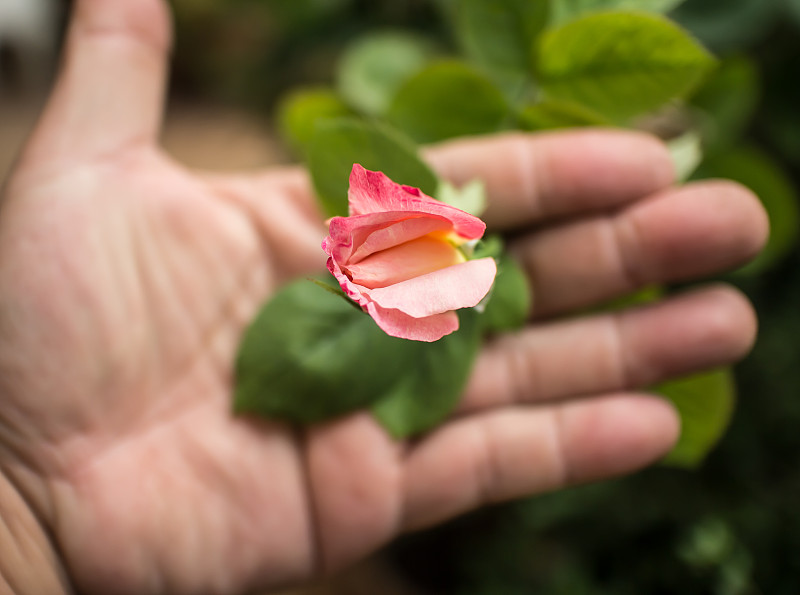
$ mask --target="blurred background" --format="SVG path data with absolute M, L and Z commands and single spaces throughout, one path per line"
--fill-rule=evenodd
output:
M 696 175 L 732 177 L 748 185 L 773 205 L 773 225 L 786 226 L 775 258 L 756 275 L 725 277 L 746 292 L 758 308 L 762 329 L 754 353 L 735 369 L 738 400 L 729 432 L 701 466 L 693 470 L 656 467 L 631 477 L 491 508 L 431 531 L 406 537 L 361 566 L 303 593 L 515 595 L 524 593 L 614 595 L 638 594 L 795 595 L 800 592 L 800 251 L 797 246 L 797 192 L 800 181 L 800 0 L 688 0 L 669 14 L 723 61 L 714 85 L 703 88 L 692 101 L 713 113 L 717 128 L 705 138 L 707 154 Z M 401 30 L 424 38 L 445 54 L 457 45 L 440 9 L 445 0 L 173 0 L 177 41 L 164 142 L 167 150 L 192 167 L 215 169 L 249 169 L 290 162 L 293 156 L 279 137 L 275 114 L 286 92 L 299 86 L 333 85 L 340 55 L 351 41 L 371 31 Z M 43 102 L 54 71 L 69 2 L 65 0 L 0 0 L 0 182 L 4 179 Z

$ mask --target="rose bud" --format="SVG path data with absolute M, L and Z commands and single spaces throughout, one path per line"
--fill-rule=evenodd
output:
M 381 172 L 372 172 L 355 163 L 351 173 L 348 196 L 349 217 L 333 217 L 329 224 L 329 234 L 321 246 L 329 257 L 327 265 L 347 295 L 359 304 L 387 334 L 400 338 L 423 341 L 435 341 L 458 329 L 459 323 L 455 310 L 476 306 L 489 292 L 497 271 L 494 258 L 468 260 L 461 248 L 467 243 L 482 238 L 486 226 L 479 218 L 427 196 L 418 189 L 397 184 Z

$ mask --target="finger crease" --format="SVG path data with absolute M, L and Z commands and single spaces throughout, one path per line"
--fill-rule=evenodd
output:
M 538 181 L 545 169 L 539 166 L 533 146 L 527 138 L 520 136 L 518 142 L 519 149 L 516 153 L 518 156 L 519 187 L 528 211 L 533 218 L 537 218 L 542 217 L 544 209 L 540 194 L 536 189 L 541 185 Z
M 624 313 L 612 313 L 608 315 L 608 351 L 612 369 L 615 373 L 616 386 L 609 386 L 608 390 L 630 388 L 634 385 L 632 372 L 633 368 L 632 363 L 626 355 L 628 352 L 625 347 L 623 324 L 623 319 Z
M 477 461 L 475 472 L 476 476 L 476 495 L 479 504 L 490 504 L 495 502 L 500 491 L 498 488 L 502 485 L 502 475 L 499 471 L 500 467 L 494 435 L 490 428 L 490 421 L 485 421 L 475 426 L 478 440 L 476 461 Z
M 78 25 L 75 32 L 89 40 L 95 40 L 101 43 L 112 42 L 128 43 L 139 46 L 143 46 L 146 50 L 154 52 L 159 59 L 167 48 L 167 46 L 157 41 L 150 36 L 143 32 L 134 31 L 128 28 L 120 27 L 97 25 Z
M 301 456 L 302 460 L 300 464 L 303 484 L 305 488 L 303 492 L 305 496 L 304 505 L 309 520 L 308 533 L 310 560 L 309 567 L 311 576 L 320 576 L 324 574 L 325 568 L 325 560 L 321 524 L 321 515 L 319 509 L 318 499 L 314 497 L 316 487 L 312 475 L 310 459 L 310 434 L 296 428 L 292 430 L 293 439 L 299 450 L 303 453 Z
M 643 273 L 643 267 L 638 266 L 634 259 L 640 258 L 641 254 L 640 248 L 642 244 L 639 240 L 640 236 L 634 224 L 621 216 L 606 219 L 606 242 L 609 248 L 608 252 L 615 261 L 624 286 L 624 290 L 633 290 L 645 285 L 647 281 Z
M 566 443 L 564 407 L 557 407 L 552 409 L 550 426 L 552 429 L 551 435 L 554 466 L 554 480 L 553 487 L 564 486 L 568 486 L 572 484 L 574 480 L 574 473 L 569 462 L 570 460 L 567 452 Z
M 535 354 L 535 350 L 528 345 L 524 345 L 521 340 L 514 340 L 514 346 L 506 349 L 505 354 L 507 384 L 512 403 L 523 403 L 537 400 L 541 392 L 541 377 L 538 373 Z

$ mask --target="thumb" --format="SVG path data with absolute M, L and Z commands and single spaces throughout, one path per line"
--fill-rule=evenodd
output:
M 59 159 L 72 160 L 96 157 L 130 145 L 152 143 L 157 137 L 163 110 L 163 99 L 171 34 L 169 15 L 165 0 L 76 0 L 65 47 L 62 67 L 53 92 L 40 123 L 29 144 L 28 153 Z

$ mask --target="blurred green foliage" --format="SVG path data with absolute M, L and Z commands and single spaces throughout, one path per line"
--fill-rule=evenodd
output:
M 383 32 L 373 35 L 368 35 L 351 44 L 340 59 L 337 78 L 339 93 L 348 103 L 363 113 L 378 116 L 386 113 L 394 96 L 403 82 L 425 65 L 435 53 L 433 42 L 419 37 L 402 33 Z
M 706 51 L 677 26 L 663 17 L 635 12 L 602 12 L 583 16 L 545 32 L 540 41 L 535 68 L 542 91 L 547 98 L 576 103 L 589 108 L 615 122 L 624 122 L 631 117 L 659 108 L 670 100 L 684 96 L 695 89 L 714 65 L 714 61 Z
M 314 134 L 314 121 L 359 112 L 407 123 L 411 115 L 391 105 L 405 84 L 414 98 L 413 79 L 434 60 L 461 54 L 469 57 L 471 84 L 489 79 L 500 90 L 512 116 L 494 118 L 491 106 L 501 104 L 497 96 L 482 103 L 482 131 L 510 126 L 533 130 L 602 124 L 620 117 L 579 93 L 565 94 L 518 75 L 520 64 L 552 67 L 539 51 L 528 52 L 520 41 L 543 29 L 595 17 L 601 9 L 663 11 L 722 59 L 717 69 L 697 90 L 685 89 L 688 100 L 625 123 L 685 142 L 678 147 L 687 171 L 696 178 L 726 175 L 754 188 L 769 209 L 774 232 L 768 252 L 753 265 L 727 278 L 748 293 L 759 312 L 761 331 L 754 353 L 735 370 L 738 401 L 729 432 L 696 472 L 658 467 L 625 479 L 553 494 L 480 512 L 436 530 L 408 537 L 389 551 L 400 570 L 427 592 L 469 594 L 654 594 L 793 595 L 800 592 L 800 403 L 800 256 L 797 245 L 800 171 L 800 0 L 551 0 L 549 12 L 540 10 L 544 0 L 506 0 L 492 4 L 516 10 L 517 19 L 489 10 L 478 0 L 175 0 L 179 38 L 175 86 L 178 93 L 197 92 L 256 108 L 268 118 L 282 93 L 292 88 L 295 98 L 283 101 L 280 121 L 297 154 L 303 155 Z M 365 39 L 396 59 L 384 72 L 363 53 Z M 445 132 L 427 127 L 415 133 L 422 140 L 473 131 L 447 123 Z M 692 156 L 698 146 L 703 156 L 699 167 Z M 313 91 L 297 91 L 297 85 L 312 85 Z M 704 71 L 699 57 L 693 67 Z
M 319 201 L 328 216 L 347 216 L 349 176 L 355 162 L 368 169 L 382 171 L 393 180 L 401 180 L 406 184 L 419 188 L 428 195 L 433 194 L 437 186 L 437 178 L 427 164 L 417 157 L 415 146 L 399 132 L 384 126 L 349 118 L 339 118 L 323 121 L 317 126 L 308 148 L 309 165 Z
M 705 116 L 705 121 L 718 123 L 717 128 L 693 122 L 693 113 L 706 114 L 700 102 L 690 106 L 682 101 L 700 86 L 717 61 L 682 28 L 657 12 L 674 5 L 656 2 L 639 5 L 639 11 L 597 10 L 626 4 L 617 0 L 582 2 L 534 0 L 447 0 L 442 12 L 458 43 L 447 60 L 429 50 L 435 43 L 418 34 L 368 33 L 346 46 L 337 69 L 336 91 L 315 89 L 290 93 L 280 104 L 277 121 L 289 144 L 306 159 L 320 200 L 328 214 L 344 213 L 348 168 L 354 161 L 385 172 L 404 183 L 419 185 L 418 162 L 408 156 L 421 144 L 518 128 L 529 130 L 599 124 L 641 127 L 645 117 L 676 120 L 675 113 L 683 118 L 669 142 L 681 180 L 688 178 L 703 159 L 703 135 L 726 126 L 724 118 L 745 117 L 746 103 L 725 102 L 710 86 L 705 102 L 725 104 L 728 110 Z M 684 431 L 675 454 L 667 459 L 671 464 L 697 465 L 722 434 L 728 422 L 733 399 L 733 382 L 710 383 L 704 378 L 692 378 L 661 392 L 679 405 Z M 775 190 L 775 175 L 765 176 L 762 166 L 748 178 L 761 182 L 762 189 Z M 362 119 L 343 125 L 334 112 L 346 104 Z M 716 77 L 716 87 L 729 88 L 743 81 L 729 75 Z M 761 262 L 768 263 L 780 256 L 778 249 L 768 251 Z M 793 236 L 788 232 L 776 246 L 789 246 Z M 698 403 L 688 407 L 685 394 L 691 394 Z M 413 143 L 395 143 L 400 136 L 408 136 Z M 783 200 L 765 202 L 773 206 L 787 202 Z
M 319 422 L 359 409 L 371 407 L 374 414 L 392 436 L 404 438 L 429 430 L 451 412 L 463 390 L 472 364 L 480 348 L 484 321 L 472 308 L 459 313 L 460 326 L 457 331 L 433 343 L 398 339 L 385 333 L 340 290 L 319 280 L 312 283 L 303 278 L 281 288 L 262 310 L 246 332 L 236 361 L 237 381 L 234 408 L 238 413 L 252 413 L 299 424 Z
M 690 468 L 701 464 L 706 454 L 717 442 L 727 428 L 734 406 L 732 396 L 735 392 L 734 381 L 730 370 L 715 370 L 684 379 L 671 380 L 657 387 L 658 393 L 668 396 L 680 413 L 682 424 L 681 435 L 677 444 L 663 462 Z
M 484 134 L 499 131 L 503 125 L 509 109 L 502 93 L 488 78 L 468 65 L 455 61 L 435 63 L 424 68 L 407 79 L 400 87 L 391 102 L 386 114 L 387 120 L 401 130 L 407 133 L 418 143 L 431 143 L 459 136 Z M 463 109 L 454 109 L 454 97 L 469 98 L 463 102 Z

